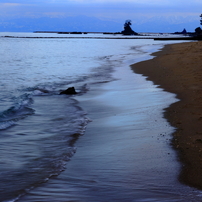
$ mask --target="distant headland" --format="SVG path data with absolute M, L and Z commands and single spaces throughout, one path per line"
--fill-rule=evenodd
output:
M 124 24 L 124 30 L 119 32 L 84 32 L 76 31 L 72 32 L 48 31 L 36 31 L 33 33 L 48 33 L 67 34 L 76 34 L 80 35 L 87 34 L 101 34 L 116 35 L 129 36 L 133 36 L 134 39 L 139 39 L 139 37 L 144 36 L 148 38 L 148 39 L 161 40 L 202 40 L 202 29 L 199 27 L 195 29 L 195 32 L 187 32 L 185 28 L 180 32 L 169 33 L 170 35 L 169 37 L 167 36 L 164 37 L 163 33 L 159 33 L 160 37 L 153 37 L 150 35 L 145 34 L 141 34 L 136 32 L 131 28 L 132 22 L 131 20 L 126 20 Z M 202 14 L 200 17 L 202 18 Z M 201 19 L 201 23 L 202 25 L 202 21 Z M 92 38 L 97 38 L 95 37 L 94 37 Z M 109 38 L 107 37 L 106 37 L 104 38 Z M 85 38 L 87 38 L 86 36 Z M 90 36 L 89 38 L 91 38 Z M 119 38 L 118 36 L 117 38 Z M 122 38 L 123 40 L 123 37 Z

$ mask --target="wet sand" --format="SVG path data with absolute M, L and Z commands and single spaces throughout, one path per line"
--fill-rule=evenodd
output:
M 202 42 L 189 42 L 180 44 L 166 45 L 163 50 L 154 54 L 155 58 L 154 59 L 138 63 L 132 66 L 135 73 L 141 74 L 147 77 L 147 79 L 152 81 L 161 88 L 168 92 L 175 93 L 180 101 L 177 102 L 169 106 L 165 111 L 164 115 L 170 123 L 176 130 L 173 135 L 173 146 L 177 151 L 179 160 L 182 164 L 181 168 L 181 172 L 179 176 L 180 181 L 186 184 L 197 188 L 202 189 L 202 62 Z

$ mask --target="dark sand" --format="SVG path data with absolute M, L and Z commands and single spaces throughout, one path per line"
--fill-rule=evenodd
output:
M 169 92 L 175 93 L 180 101 L 173 104 L 166 109 L 164 115 L 172 126 L 176 127 L 176 131 L 173 135 L 173 146 L 177 151 L 179 155 L 179 159 L 182 163 L 182 169 L 179 177 L 180 181 L 186 184 L 197 188 L 202 189 L 202 42 L 189 42 L 180 44 L 166 45 L 163 50 L 154 54 L 155 58 L 151 60 L 141 62 L 131 66 L 135 73 L 143 74 L 147 79 L 152 81 L 160 87 Z

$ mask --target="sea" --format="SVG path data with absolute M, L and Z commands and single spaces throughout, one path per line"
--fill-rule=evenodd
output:
M 164 91 L 143 76 L 134 73 L 131 68 L 132 64 L 153 58 L 152 53 L 161 50 L 165 44 L 178 43 L 174 41 L 155 41 L 146 37 L 138 38 L 98 34 L 75 35 L 71 34 L 43 33 L 0 33 L 0 128 L 0 202 L 7 202 L 107 202 L 155 202 L 159 201 L 164 202 L 202 201 L 202 192 L 192 187 L 179 183 L 178 178 L 182 165 L 179 161 L 176 153 L 170 144 L 175 129 L 163 118 L 164 109 L 177 100 L 175 95 Z M 72 95 L 65 95 L 59 93 L 73 86 L 78 94 Z

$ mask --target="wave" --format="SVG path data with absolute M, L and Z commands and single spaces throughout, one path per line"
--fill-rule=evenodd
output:
M 5 182 L 3 186 L 7 191 L 13 183 L 6 179 L 15 179 L 16 185 L 12 189 L 12 196 L 21 189 L 23 194 L 32 187 L 36 187 L 40 184 L 48 180 L 52 177 L 59 174 L 64 170 L 67 163 L 76 152 L 76 142 L 80 136 L 84 135 L 87 125 L 91 121 L 87 116 L 87 114 L 80 106 L 79 100 L 77 96 L 81 96 L 87 92 L 98 83 L 104 83 L 114 80 L 111 74 L 113 71 L 112 64 L 109 63 L 109 58 L 101 58 L 100 60 L 101 65 L 87 73 L 54 80 L 41 79 L 42 83 L 33 82 L 30 86 L 26 85 L 16 87 L 17 89 L 13 90 L 14 94 L 16 91 L 22 95 L 11 98 L 12 104 L 7 109 L 0 113 L 0 130 L 3 130 L 4 135 L 2 138 L 8 138 L 9 146 L 1 142 L 1 144 L 4 149 L 4 157 L 12 155 L 17 163 L 13 162 L 11 166 L 8 161 L 1 167 L 0 172 L 3 173 L 1 180 Z M 59 95 L 61 91 L 66 89 L 73 86 L 74 86 L 78 94 L 72 96 L 70 95 Z M 33 116 L 28 121 L 24 120 L 22 125 L 19 121 L 29 116 Z M 6 130 L 13 125 L 15 130 Z M 10 168 L 8 172 L 4 171 L 6 167 Z M 20 188 L 17 184 L 19 181 L 24 183 L 20 183 Z M 14 150 L 10 150 L 10 148 L 15 148 Z M 10 190 L 9 192 L 9 199 L 10 197 Z
M 26 93 L 18 97 L 14 97 L 13 99 L 14 103 L 13 106 L 12 106 L 6 110 L 0 113 L 0 130 L 3 130 L 8 128 L 16 124 L 16 122 L 27 117 L 28 116 L 34 114 L 35 110 L 30 107 L 33 102 L 33 99 L 31 95 Z

